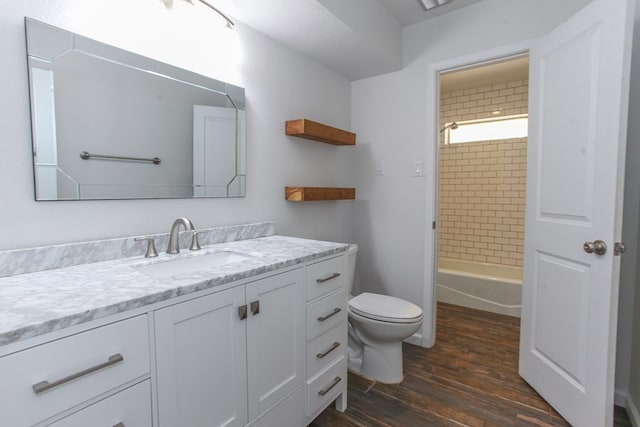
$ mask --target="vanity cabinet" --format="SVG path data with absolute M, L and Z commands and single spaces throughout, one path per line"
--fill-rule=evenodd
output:
M 296 390 L 305 380 L 305 292 L 303 280 L 303 269 L 299 268 L 162 309 L 155 312 L 156 350 L 159 418 L 159 427 L 243 426 Z
M 79 327 L 38 337 L 30 344 L 0 348 L 0 401 L 2 405 L 0 424 L 15 427 L 31 426 L 84 427 L 99 423 L 108 427 L 188 427 L 211 426 L 300 427 L 307 425 L 335 399 L 339 410 L 346 409 L 347 337 L 345 282 L 346 256 L 339 255 L 266 273 L 258 279 L 247 278 L 180 298 L 179 302 L 165 301 L 134 309 L 128 318 L 126 312 L 96 321 L 85 328 Z

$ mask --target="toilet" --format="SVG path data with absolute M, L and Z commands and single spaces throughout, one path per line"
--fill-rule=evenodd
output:
M 349 370 L 353 372 L 384 383 L 400 383 L 403 379 L 402 342 L 419 330 L 423 321 L 423 312 L 421 308 L 407 301 L 394 297 L 372 293 L 363 293 L 355 297 L 351 295 L 354 281 L 357 249 L 357 245 L 350 245 L 348 252 L 348 283 L 349 299 L 348 304 L 349 336 L 348 340 L 349 354 Z

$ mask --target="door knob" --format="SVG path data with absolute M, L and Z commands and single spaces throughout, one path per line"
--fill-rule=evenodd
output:
M 594 253 L 597 255 L 603 255 L 605 254 L 607 250 L 607 246 L 605 242 L 601 240 L 595 240 L 597 241 L 589 242 L 585 242 L 583 246 L 584 251 L 588 253 Z

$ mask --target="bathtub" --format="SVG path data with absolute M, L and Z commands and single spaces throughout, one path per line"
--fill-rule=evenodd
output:
M 513 267 L 444 258 L 440 258 L 438 262 L 437 285 L 437 301 L 473 308 L 516 317 L 520 317 L 521 309 L 522 269 L 518 267 Z

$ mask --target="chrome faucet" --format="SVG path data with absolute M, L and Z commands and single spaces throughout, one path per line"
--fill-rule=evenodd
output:
M 179 230 L 181 225 L 183 225 L 186 231 L 193 231 L 194 229 L 193 223 L 186 217 L 178 217 L 174 222 L 171 228 L 169 241 L 167 250 L 166 254 L 176 254 L 180 252 L 179 245 Z

